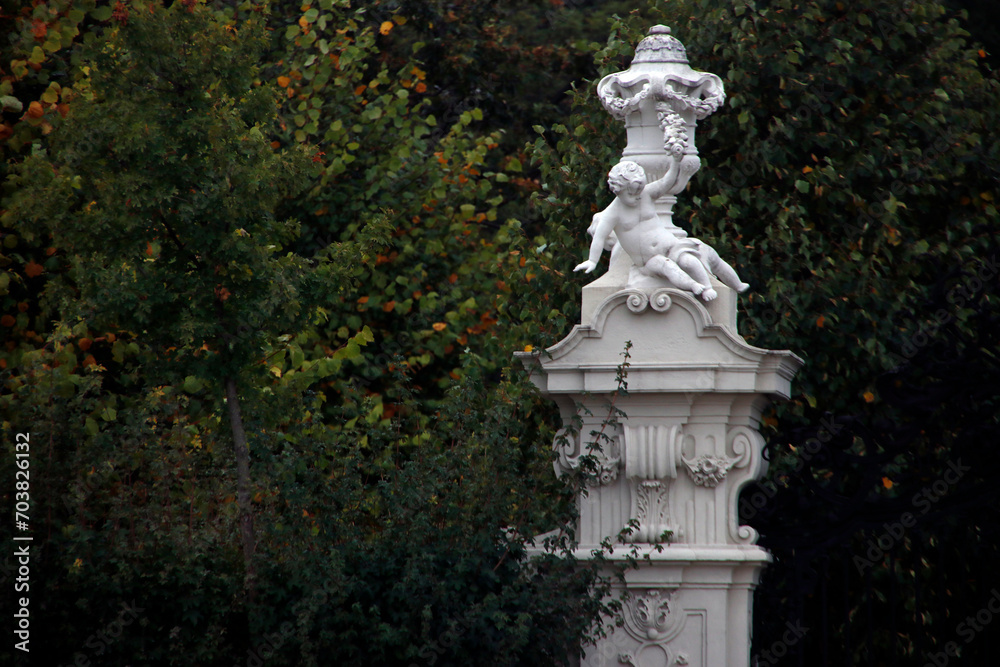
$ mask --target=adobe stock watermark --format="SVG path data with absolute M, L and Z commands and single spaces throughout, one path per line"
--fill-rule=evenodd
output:
M 464 616 L 457 620 L 458 625 L 449 628 L 440 634 L 437 640 L 429 642 L 423 645 L 418 653 L 418 657 L 422 659 L 424 665 L 434 665 L 450 648 L 456 644 L 458 640 L 468 632 L 471 627 L 471 622 Z M 421 667 L 416 663 L 411 663 L 409 667 Z
M 882 561 L 885 555 L 904 538 L 907 530 L 917 524 L 917 517 L 929 513 L 933 507 L 949 490 L 953 486 L 959 482 L 972 467 L 963 465 L 960 460 L 948 463 L 948 468 L 937 480 L 922 489 L 912 497 L 911 504 L 920 513 L 904 512 L 896 521 L 883 524 L 883 532 L 877 537 L 868 539 L 864 556 L 854 555 L 853 562 L 860 574 Z
M 1000 613 L 1000 591 L 995 588 L 990 591 L 992 595 L 984 605 L 975 615 L 969 616 L 958 624 L 955 631 L 959 638 L 967 645 L 976 639 L 993 621 L 995 616 Z M 944 646 L 943 651 L 931 653 L 925 653 L 926 662 L 923 667 L 946 667 L 952 659 L 960 656 L 961 646 L 957 641 L 949 641 Z
M 781 638 L 777 640 L 767 649 L 753 656 L 751 660 L 752 667 L 769 667 L 776 664 L 787 655 L 790 649 L 794 646 L 808 633 L 809 629 L 801 624 L 800 620 L 793 622 L 786 622 L 786 629 Z
M 832 440 L 844 427 L 836 422 L 833 416 L 827 415 L 820 421 L 820 428 L 815 437 L 809 438 L 797 451 L 798 457 L 794 470 L 798 472 L 821 451 L 824 445 Z M 778 488 L 771 480 L 764 480 L 758 483 L 758 490 L 750 494 L 743 494 L 740 499 L 739 506 L 740 521 L 748 521 L 754 518 L 761 509 L 773 498 L 777 495 Z
M 90 635 L 84 643 L 85 651 L 75 652 L 72 663 L 68 663 L 63 667 L 88 667 L 95 665 L 103 664 L 103 660 L 96 660 L 92 663 L 92 658 L 98 658 L 106 653 L 122 636 L 126 628 L 139 619 L 141 614 L 145 609 L 137 606 L 134 600 L 129 604 L 121 601 L 121 609 L 116 618 L 108 623 L 100 630 Z
M 986 289 L 991 281 L 995 279 L 1000 271 L 1000 257 L 994 255 L 983 260 L 978 265 L 971 268 L 966 280 L 950 288 L 946 295 L 946 301 L 957 309 L 962 308 Z M 952 311 L 942 308 L 936 311 L 928 322 L 923 322 L 915 333 L 903 343 L 898 353 L 888 353 L 889 359 L 898 366 L 913 358 L 924 348 L 930 345 L 935 339 L 940 329 L 956 318 Z

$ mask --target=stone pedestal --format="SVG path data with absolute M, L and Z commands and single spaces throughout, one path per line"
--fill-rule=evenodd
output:
M 519 355 L 542 392 L 557 402 L 565 425 L 580 424 L 562 431 L 556 441 L 556 471 L 561 475 L 581 465 L 581 456 L 591 456 L 596 471 L 586 493 L 579 498 L 578 557 L 588 559 L 606 538 L 617 544 L 611 559 L 624 561 L 631 550 L 650 559 L 627 573 L 623 625 L 597 647 L 589 647 L 580 664 L 594 667 L 607 665 L 733 667 L 749 665 L 752 593 L 770 554 L 755 545 L 757 535 L 750 527 L 738 525 L 737 502 L 741 488 L 765 473 L 759 424 L 762 411 L 772 397 L 788 397 L 792 378 L 803 362 L 791 352 L 760 349 L 747 344 L 737 333 L 734 293 L 719 282 L 713 283 L 720 297 L 708 303 L 657 278 L 628 282 L 632 264 L 624 253 L 614 259 L 610 272 L 584 289 L 584 320 L 564 340 L 541 353 Z M 618 371 L 627 341 L 631 342 L 626 395 L 616 395 Z M 609 424 L 609 416 L 618 409 L 626 415 Z

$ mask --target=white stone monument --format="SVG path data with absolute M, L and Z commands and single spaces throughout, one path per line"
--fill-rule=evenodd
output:
M 614 593 L 623 597 L 623 625 L 585 653 L 581 665 L 745 667 L 750 663 L 752 594 L 770 554 L 756 545 L 756 532 L 738 523 L 737 502 L 741 488 L 765 472 L 759 423 L 763 409 L 773 397 L 788 398 L 791 380 L 803 361 L 789 351 L 772 351 L 749 346 L 737 332 L 736 293 L 747 287 L 713 249 L 672 224 L 670 208 L 700 164 L 694 142 L 696 121 L 715 111 L 726 98 L 720 77 L 690 69 L 683 45 L 663 26 L 654 26 L 638 46 L 630 70 L 603 78 L 597 89 L 606 108 L 626 124 L 628 140 L 621 163 L 612 170 L 608 181 L 618 198 L 593 218 L 590 256 L 576 270 L 593 271 L 605 249 L 611 249 L 611 269 L 583 289 L 582 321 L 565 339 L 543 352 L 519 354 L 538 387 L 558 404 L 564 424 L 583 423 L 578 430 L 564 429 L 556 441 L 558 475 L 579 467 L 587 456 L 595 470 L 586 493 L 579 498 L 578 557 L 588 559 L 606 538 L 615 541 L 624 528 L 629 536 L 615 547 L 610 559 L 624 561 L 634 549 L 641 559 Z M 631 342 L 626 395 L 616 396 L 618 372 L 627 340 Z M 626 416 L 608 424 L 611 403 Z

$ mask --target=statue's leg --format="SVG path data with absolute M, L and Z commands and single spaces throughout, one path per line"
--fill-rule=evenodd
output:
M 709 301 L 717 297 L 717 293 L 711 286 L 711 280 L 708 271 L 702 262 L 699 256 L 693 253 L 683 253 L 677 260 L 677 264 L 689 275 L 702 284 L 704 288 L 701 295 L 704 300 Z
M 672 282 L 678 288 L 690 291 L 697 295 L 701 294 L 705 288 L 686 273 L 678 266 L 676 262 L 661 255 L 657 255 L 650 259 L 644 267 L 650 274 L 663 276 Z
M 749 284 L 742 282 L 735 270 L 718 255 L 717 251 L 707 246 L 703 246 L 702 251 L 703 256 L 707 256 L 707 262 L 709 266 L 722 283 L 740 293 L 744 292 L 749 288 Z

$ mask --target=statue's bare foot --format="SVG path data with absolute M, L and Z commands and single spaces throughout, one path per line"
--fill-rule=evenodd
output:
M 695 283 L 691 288 L 691 290 L 696 296 L 704 294 L 705 287 L 699 283 Z
M 750 286 L 749 284 L 744 282 L 739 282 L 736 290 L 738 293 L 742 293 L 748 290 Z
M 701 296 L 705 301 L 709 301 L 713 300 L 717 297 L 717 293 L 714 289 L 710 288 L 706 288 L 701 292 Z

